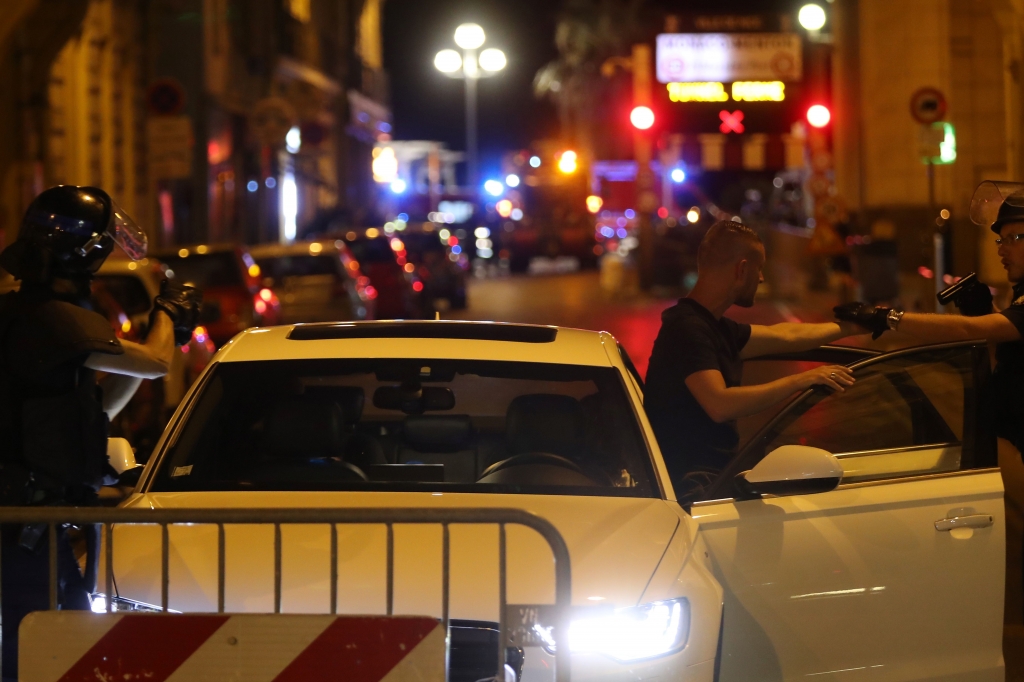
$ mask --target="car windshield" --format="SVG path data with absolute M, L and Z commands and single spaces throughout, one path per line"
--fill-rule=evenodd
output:
M 194 253 L 185 257 L 174 255 L 161 256 L 161 260 L 173 272 L 173 276 L 180 281 L 203 289 L 214 287 L 244 286 L 240 263 L 233 252 L 224 251 L 214 253 L 200 254 Z
M 330 255 L 317 255 L 300 254 L 258 258 L 257 261 L 263 273 L 276 280 L 280 280 L 290 277 L 298 277 L 332 275 L 336 278 L 340 278 L 340 269 L 338 257 Z
M 447 360 L 330 360 L 223 362 L 212 372 L 160 466 L 152 491 L 243 490 L 395 490 L 649 497 L 656 494 L 650 458 L 619 374 L 614 368 L 514 362 Z

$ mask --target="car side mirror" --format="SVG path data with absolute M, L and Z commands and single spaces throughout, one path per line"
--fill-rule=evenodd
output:
M 823 449 L 800 445 L 784 445 L 770 452 L 752 469 L 738 474 L 736 478 L 737 485 L 744 494 L 751 497 L 767 494 L 776 495 L 792 495 L 822 493 L 835 489 L 841 481 L 843 470 L 837 458 L 832 454 Z
M 134 452 L 128 440 L 124 438 L 116 437 L 110 437 L 107 443 L 107 455 L 109 464 L 119 475 L 126 471 L 134 468 L 138 466 L 135 458 Z

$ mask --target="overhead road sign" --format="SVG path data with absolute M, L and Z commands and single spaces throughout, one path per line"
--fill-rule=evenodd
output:
M 678 82 L 799 81 L 802 77 L 802 45 L 799 35 L 792 33 L 670 33 L 657 36 L 656 69 L 658 81 L 663 83 Z

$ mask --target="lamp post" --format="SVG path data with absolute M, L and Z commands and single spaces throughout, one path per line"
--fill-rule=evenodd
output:
M 504 52 L 495 48 L 488 48 L 478 52 L 486 40 L 484 30 L 478 24 L 468 23 L 457 26 L 454 36 L 455 43 L 462 50 L 445 49 L 438 52 L 435 57 L 434 64 L 436 68 L 450 78 L 464 79 L 465 84 L 467 179 L 469 186 L 475 188 L 478 182 L 477 159 L 477 80 L 484 77 L 490 77 L 505 68 L 507 62 Z

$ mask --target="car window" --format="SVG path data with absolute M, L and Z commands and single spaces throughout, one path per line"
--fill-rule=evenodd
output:
M 367 489 L 632 496 L 655 495 L 650 458 L 619 372 L 612 368 L 509 362 L 437 360 L 329 360 L 227 362 L 216 367 L 163 461 L 154 489 L 160 491 L 203 490 L 294 490 Z
M 185 257 L 174 255 L 164 255 L 159 258 L 178 280 L 202 288 L 240 286 L 245 286 L 242 274 L 241 267 L 233 251 L 202 254 L 193 253 Z
M 970 349 L 954 349 L 899 356 L 872 364 L 856 371 L 856 384 L 844 392 L 826 396 L 818 391 L 785 413 L 773 427 L 767 438 L 766 453 L 786 444 L 806 445 L 824 449 L 838 456 L 843 466 L 845 482 L 949 471 L 960 468 L 962 443 L 965 427 L 965 399 L 974 386 Z
M 339 261 L 336 256 L 328 255 L 314 255 L 298 254 L 283 256 L 258 258 L 258 263 L 264 275 L 280 280 L 289 277 L 297 277 L 323 275 L 331 275 L 340 280 L 341 275 Z
M 147 312 L 151 306 L 149 295 L 143 283 L 136 277 L 125 275 L 112 275 L 100 274 L 93 279 L 93 289 L 102 288 L 114 299 L 127 315 L 133 316 Z

